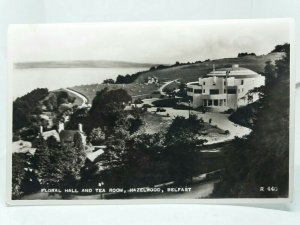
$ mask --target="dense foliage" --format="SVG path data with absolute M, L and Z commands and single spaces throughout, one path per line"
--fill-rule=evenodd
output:
M 290 51 L 290 44 L 286 43 L 281 45 L 276 45 L 275 48 L 270 52 L 273 53 L 278 52 L 282 52 L 286 53 Z
M 238 53 L 238 57 L 251 56 L 256 56 L 256 54 L 254 53 L 242 52 L 244 53 Z
M 42 112 L 40 101 L 44 99 L 48 94 L 48 89 L 42 88 L 38 88 L 23 96 L 16 99 L 13 103 L 13 130 L 15 131 L 22 128 L 27 127 L 34 126 L 32 125 L 37 124 L 40 122 L 38 116 L 36 116 Z
M 176 117 L 167 131 L 167 133 L 147 134 L 143 134 L 130 136 L 128 131 L 121 127 L 116 127 L 115 133 L 108 137 L 105 143 L 107 147 L 104 152 L 99 158 L 98 163 L 107 169 L 103 172 L 105 183 L 110 186 L 135 187 L 151 185 L 164 182 L 174 181 L 178 184 L 184 184 L 190 181 L 193 176 L 199 173 L 201 166 L 201 153 L 199 149 L 206 141 L 198 138 L 198 134 L 204 129 L 203 121 L 194 115 L 187 119 L 183 117 Z

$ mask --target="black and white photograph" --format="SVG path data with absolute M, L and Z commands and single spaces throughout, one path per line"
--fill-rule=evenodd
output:
M 294 37 L 291 20 L 287 19 L 255 20 L 144 22 L 112 22 L 77 24 L 49 24 L 11 25 L 8 34 L 9 90 L 9 131 L 7 171 L 8 181 L 8 199 L 10 204 L 46 204 L 50 199 L 73 204 L 80 202 L 96 204 L 115 202 L 162 202 L 171 200 L 176 203 L 187 202 L 199 203 L 208 202 L 288 202 L 292 200 L 293 172 L 293 101 L 294 87 L 291 63 Z

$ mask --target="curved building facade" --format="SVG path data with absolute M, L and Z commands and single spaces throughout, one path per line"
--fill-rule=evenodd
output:
M 236 64 L 229 68 L 222 68 L 214 70 L 209 73 L 204 77 L 200 78 L 197 82 L 191 82 L 187 84 L 187 92 L 188 96 L 192 97 L 193 101 L 193 108 L 197 108 L 201 106 L 209 107 L 214 111 L 223 111 L 229 109 L 236 109 L 241 106 L 244 106 L 252 102 L 256 101 L 259 97 L 257 93 L 249 93 L 249 91 L 256 87 L 261 87 L 259 86 L 265 85 L 265 77 L 253 71 L 246 68 L 238 67 L 240 66 Z

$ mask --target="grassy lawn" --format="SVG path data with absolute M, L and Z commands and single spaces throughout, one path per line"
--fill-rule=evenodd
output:
M 130 84 L 98 84 L 84 85 L 72 87 L 69 89 L 71 89 L 78 92 L 83 94 L 84 95 L 88 98 L 89 102 L 93 102 L 92 101 L 96 95 L 97 92 L 105 88 L 106 86 L 109 90 L 120 89 L 125 89 L 128 93 L 130 95 L 133 97 L 133 100 L 139 98 L 143 99 L 144 98 L 155 97 L 159 97 L 159 94 L 155 92 L 159 89 L 159 84 L 144 84 L 132 83 Z
M 173 120 L 169 117 L 164 116 L 147 112 L 141 116 L 141 118 L 144 122 L 144 123 L 138 132 L 140 134 L 144 133 L 151 134 L 157 133 L 160 132 L 165 132 L 170 125 L 172 121 Z

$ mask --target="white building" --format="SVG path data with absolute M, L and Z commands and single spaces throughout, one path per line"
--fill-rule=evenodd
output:
M 193 101 L 193 108 L 197 108 L 201 106 L 209 107 L 214 111 L 223 111 L 229 109 L 237 109 L 238 107 L 246 105 L 259 99 L 258 93 L 254 94 L 248 92 L 256 87 L 259 87 L 265 84 L 265 77 L 253 71 L 246 68 L 238 67 L 240 66 L 236 64 L 229 68 L 213 69 L 210 73 L 205 76 L 200 78 L 197 82 L 192 82 L 187 84 L 187 92 L 188 96 L 192 97 Z

